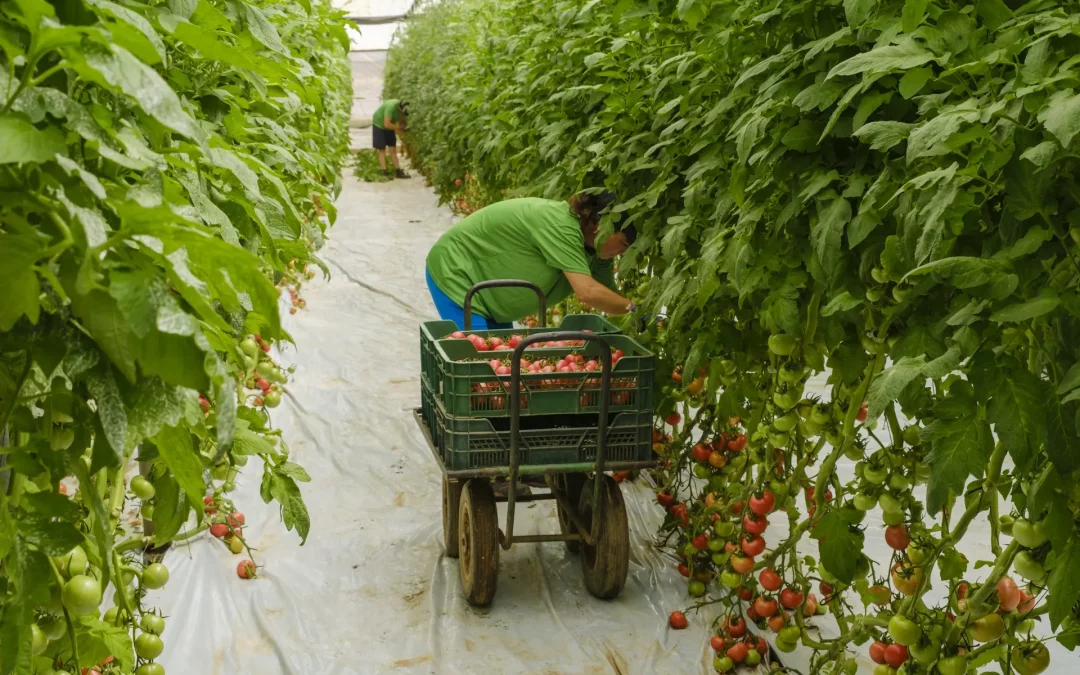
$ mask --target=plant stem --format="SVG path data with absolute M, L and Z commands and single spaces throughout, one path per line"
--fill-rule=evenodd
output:
M 67 628 L 67 632 L 69 637 L 77 669 L 81 666 L 74 624 L 66 607 L 61 604 L 62 609 Z M 54 560 L 50 556 L 49 561 L 50 568 L 57 583 L 59 588 L 63 588 L 65 582 Z

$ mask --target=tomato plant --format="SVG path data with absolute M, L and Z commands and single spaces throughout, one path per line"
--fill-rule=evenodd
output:
M 486 204 L 510 194 L 564 198 L 580 189 L 605 187 L 619 195 L 615 210 L 635 225 L 640 237 L 619 261 L 619 282 L 644 313 L 665 315 L 661 322 L 618 321 L 659 355 L 656 450 L 668 463 L 655 477 L 681 511 L 665 521 L 660 538 L 692 568 L 718 571 L 721 583 L 708 585 L 725 611 L 747 615 L 765 568 L 800 593 L 822 582 L 836 638 L 801 631 L 797 641 L 815 652 L 808 672 L 847 672 L 855 646 L 885 639 L 894 616 L 913 623 L 921 636 L 910 647 L 946 675 L 968 667 L 1010 669 L 997 610 L 1036 612 L 1065 648 L 1076 647 L 1080 535 L 1077 531 L 1080 403 L 1080 193 L 1074 188 L 1080 149 L 1074 64 L 1077 14 L 1058 3 L 851 0 L 847 2 L 610 2 L 461 0 L 430 5 L 406 27 L 388 56 L 386 90 L 413 100 L 409 149 L 444 201 L 454 198 L 456 178 L 469 173 Z M 975 562 L 961 552 L 974 522 L 991 524 L 990 555 Z M 931 584 L 951 595 L 965 574 L 974 581 L 963 608 L 932 601 Z M 883 528 L 892 557 L 871 563 L 863 551 Z M 766 531 L 752 513 L 786 525 L 785 536 Z M 1007 577 L 1032 581 L 1024 595 L 998 583 Z M 709 550 L 686 546 L 711 526 Z M 802 604 L 789 617 L 796 625 L 814 622 Z M 794 640 L 781 640 L 780 652 L 795 650 Z
M 284 523 L 305 541 L 311 524 L 298 486 L 309 478 L 272 427 L 267 407 L 283 394 L 290 371 L 275 360 L 271 345 L 289 338 L 280 326 L 279 291 L 288 290 L 295 308 L 304 306 L 297 289 L 312 276 L 324 233 L 334 220 L 339 169 L 348 150 L 350 88 L 345 25 L 328 2 L 259 2 L 204 0 L 198 3 L 4 3 L 0 8 L 0 288 L 0 486 L 0 674 L 58 671 L 161 675 L 161 665 L 138 661 L 160 655 L 162 623 L 142 611 L 145 594 L 166 584 L 169 571 L 158 562 L 143 567 L 141 552 L 205 532 L 211 522 L 202 500 L 224 503 L 238 469 L 254 459 L 263 464 L 263 498 L 279 502 Z M 133 499 L 131 512 L 153 522 L 152 536 L 120 525 L 126 506 Z M 135 462 L 144 470 L 126 480 Z M 196 525 L 179 534 L 192 515 Z

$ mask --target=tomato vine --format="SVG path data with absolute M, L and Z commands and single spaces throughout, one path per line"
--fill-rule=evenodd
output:
M 969 672 L 992 666 L 1034 673 L 1046 668 L 1046 638 L 1073 650 L 1078 642 L 1080 463 L 1080 193 L 1075 182 L 1080 152 L 1080 74 L 1074 62 L 1080 25 L 1074 2 L 908 0 L 752 1 L 710 0 L 487 2 L 427 3 L 388 55 L 387 92 L 411 101 L 409 153 L 445 201 L 457 200 L 466 174 L 472 207 L 517 194 L 564 198 L 578 189 L 605 186 L 638 229 L 638 241 L 619 262 L 619 279 L 650 317 L 641 335 L 659 353 L 664 390 L 654 448 L 669 461 L 657 498 L 668 512 L 660 540 L 673 550 L 691 595 L 724 608 L 715 644 L 717 671 L 732 669 L 759 646 L 729 629 L 743 615 L 776 632 L 772 645 L 786 653 L 801 644 L 814 650 L 811 672 L 855 672 L 853 653 L 871 641 L 882 673 Z M 992 538 L 984 554 L 968 531 L 987 520 Z M 763 589 L 759 576 L 768 569 L 783 580 L 779 594 Z M 750 500 L 774 502 L 764 521 L 749 512 Z M 862 551 L 885 545 L 890 557 L 873 561 Z M 820 631 L 825 611 L 838 631 Z
M 220 529 L 235 553 L 244 549 L 243 516 L 229 497 L 238 469 L 256 457 L 263 463 L 262 498 L 279 503 L 285 526 L 306 540 L 310 525 L 298 484 L 310 480 L 271 425 L 270 410 L 280 402 L 289 373 L 270 356 L 272 345 L 289 339 L 279 318 L 279 288 L 289 289 L 294 313 L 305 306 L 298 294 L 334 214 L 340 165 L 347 150 L 350 85 L 343 18 L 323 0 L 297 2 L 200 0 L 52 3 L 41 0 L 14 0 L 0 5 L 0 353 L 0 674 L 79 673 L 161 675 L 163 617 L 145 604 L 146 593 L 168 583 L 168 569 L 156 560 L 165 545 Z

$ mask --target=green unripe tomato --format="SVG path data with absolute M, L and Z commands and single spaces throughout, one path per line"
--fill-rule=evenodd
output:
M 889 475 L 888 484 L 893 491 L 900 492 L 905 491 L 910 487 L 910 483 L 907 477 L 897 471 Z
M 893 526 L 901 524 L 905 517 L 903 511 L 890 511 L 882 511 L 882 521 L 888 526 Z
M 151 502 L 143 502 L 140 507 L 140 512 L 143 517 L 148 520 L 152 520 L 154 512 L 154 504 Z
M 1027 580 L 1035 582 L 1040 582 L 1046 577 L 1046 571 L 1043 565 L 1033 557 L 1029 551 L 1022 550 L 1015 557 L 1013 563 L 1013 568 L 1018 575 Z
M 770 432 L 768 435 L 768 440 L 771 447 L 775 449 L 783 449 L 789 444 L 790 439 L 787 433 L 781 432 Z
M 747 652 L 744 662 L 747 666 L 755 666 L 761 663 L 762 657 L 756 648 L 750 648 Z
M 271 375 L 278 369 L 272 362 L 273 361 L 265 360 L 258 363 L 256 367 L 256 372 L 265 379 L 269 380 Z
M 1004 515 L 999 518 L 999 528 L 1000 532 L 1011 537 L 1012 535 L 1014 519 L 1011 515 Z
M 796 649 L 797 645 L 796 643 L 788 642 L 783 640 L 777 639 L 774 644 L 777 649 L 781 652 L 786 653 L 791 653 Z
M 63 603 L 70 613 L 77 617 L 86 616 L 97 610 L 102 600 L 102 591 L 97 580 L 85 575 L 74 575 L 64 586 L 61 594 Z
M 706 590 L 705 584 L 699 581 L 691 581 L 688 585 L 688 592 L 691 597 L 700 597 L 704 595 Z
M 787 626 L 779 630 L 778 639 L 786 642 L 797 643 L 801 638 L 801 632 L 798 626 Z
M 876 303 L 882 298 L 884 293 L 883 289 L 876 287 L 871 287 L 866 289 L 865 296 L 868 301 L 872 303 Z
M 119 612 L 119 607 L 113 606 L 106 611 L 104 615 L 102 620 L 107 623 L 115 626 L 117 617 Z
M 1019 544 L 1027 548 L 1036 548 L 1045 543 L 1048 539 L 1043 523 L 1039 522 L 1033 523 L 1023 518 L 1018 518 L 1014 521 L 1013 528 L 1013 537 Z
M 135 671 L 135 675 L 165 675 L 165 669 L 160 663 L 146 663 L 141 666 Z
M 722 585 L 728 588 L 733 589 L 738 588 L 742 582 L 743 576 L 732 570 L 722 570 L 720 580 Z
M 52 617 L 43 620 L 40 625 L 46 636 L 50 640 L 59 640 L 65 635 L 67 626 L 65 620 L 61 617 Z
M 280 391 L 276 389 L 272 389 L 265 394 L 263 398 L 264 405 L 269 408 L 275 408 L 281 403 L 281 396 Z
M 255 357 L 259 353 L 260 349 L 256 341 L 251 338 L 246 338 L 240 342 L 240 348 L 244 354 L 250 357 Z
M 716 522 L 713 527 L 714 531 L 721 537 L 726 538 L 730 537 L 735 531 L 735 526 L 733 522 L 720 520 Z
M 62 575 L 66 578 L 73 576 L 85 574 L 88 567 L 88 561 L 85 551 L 79 546 L 77 546 L 68 553 L 62 556 L 53 559 Z
M 860 511 L 867 511 L 876 507 L 878 501 L 875 496 L 865 493 L 858 493 L 853 499 L 853 506 Z
M 162 563 L 153 563 L 145 568 L 142 573 L 142 585 L 150 589 L 159 589 L 164 587 L 168 581 L 169 577 L 169 571 Z
M 967 670 L 967 657 L 964 655 L 958 655 L 954 656 L 948 657 L 939 660 L 937 664 L 938 672 L 942 675 L 964 675 Z
M 888 272 L 884 268 L 879 266 L 875 266 L 871 271 L 871 276 L 874 280 L 876 282 L 880 284 L 886 283 L 889 279 Z
M 729 554 L 725 553 L 714 553 L 711 557 L 713 564 L 720 567 L 727 563 L 729 558 Z
M 774 334 L 768 338 L 768 345 L 769 349 L 774 355 L 781 356 L 788 356 L 794 351 L 798 341 L 793 336 L 786 334 Z
M 693 473 L 697 478 L 702 479 L 708 479 L 711 477 L 712 473 L 708 465 L 702 464 L 696 464 L 693 468 Z
M 136 497 L 144 501 L 153 499 L 156 494 L 156 490 L 153 484 L 142 475 L 137 475 L 131 479 L 129 487 Z
M 245 372 L 251 372 L 255 368 L 257 364 L 257 360 L 253 357 L 246 355 L 243 356 L 243 361 L 245 368 Z
M 888 476 L 888 469 L 884 467 L 874 467 L 868 464 L 863 467 L 863 478 L 868 482 L 874 485 L 882 485 Z
M 165 619 L 159 615 L 147 613 L 142 615 L 140 622 L 140 627 L 144 632 L 156 635 L 161 635 L 165 628 Z
M 904 429 L 903 434 L 903 440 L 907 445 L 916 446 L 921 443 L 920 432 L 921 434 L 921 429 L 918 424 L 912 424 Z
M 59 427 L 54 429 L 50 439 L 50 446 L 53 451 L 62 451 L 68 449 L 74 441 L 75 435 L 74 430 L 68 427 Z
M 43 630 L 35 623 L 31 624 L 32 640 L 32 653 L 36 656 L 44 652 L 49 643 L 49 639 Z
M 717 672 L 724 673 L 732 670 L 734 666 L 734 662 L 730 657 L 724 656 L 714 657 L 713 664 L 714 668 Z
M 162 653 L 164 646 L 162 639 L 158 636 L 150 633 L 142 633 L 135 639 L 134 644 L 136 653 L 143 659 L 151 660 L 157 658 Z
M 772 424 L 773 428 L 779 432 L 786 434 L 792 430 L 799 422 L 799 416 L 794 412 L 790 412 L 775 419 Z
M 902 507 L 898 499 L 888 492 L 883 492 L 880 496 L 878 501 L 881 508 L 886 511 L 902 511 Z
M 888 631 L 894 642 L 907 647 L 917 644 L 923 633 L 922 629 L 913 621 L 901 615 L 896 614 L 889 620 Z

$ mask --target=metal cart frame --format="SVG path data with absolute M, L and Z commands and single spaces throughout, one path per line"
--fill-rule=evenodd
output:
M 555 331 L 526 336 L 512 352 L 510 382 L 510 441 L 508 465 L 448 471 L 418 408 L 413 414 L 443 475 L 443 529 L 447 555 L 459 558 L 460 575 L 466 598 L 472 605 L 485 606 L 493 599 L 497 583 L 499 547 L 507 551 L 516 543 L 564 542 L 571 553 L 583 548 L 582 563 L 587 589 L 598 598 L 613 598 L 623 589 L 628 570 L 629 534 L 627 517 L 619 486 L 605 471 L 648 469 L 657 466 L 657 460 L 606 462 L 608 410 L 611 382 L 612 358 L 608 343 L 601 335 L 580 331 Z M 596 455 L 592 462 L 520 465 L 521 360 L 526 348 L 534 342 L 576 340 L 597 342 L 601 348 L 601 383 Z M 518 535 L 514 533 L 517 502 L 556 500 L 561 532 L 556 534 Z M 471 330 L 471 297 L 483 288 L 519 286 L 533 289 L 539 297 L 540 327 L 545 327 L 546 309 L 543 291 L 529 281 L 495 280 L 477 284 L 467 293 L 464 305 L 464 330 Z M 550 493 L 517 496 L 517 487 L 522 476 L 543 475 Z M 504 476 L 508 478 L 507 496 L 494 496 L 489 479 Z M 501 500 L 507 503 L 505 531 L 499 527 L 495 504 Z

